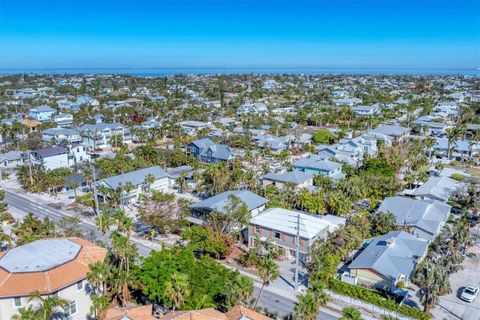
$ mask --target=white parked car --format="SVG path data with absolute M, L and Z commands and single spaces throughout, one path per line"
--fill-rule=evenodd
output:
M 465 287 L 461 294 L 460 298 L 465 301 L 468 302 L 474 302 L 475 298 L 476 298 L 479 291 L 479 288 L 474 286 L 468 285 L 470 286 Z

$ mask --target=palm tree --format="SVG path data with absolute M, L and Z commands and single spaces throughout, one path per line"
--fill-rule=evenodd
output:
M 298 301 L 294 308 L 295 312 L 295 319 L 302 320 L 313 320 L 317 319 L 318 312 L 318 305 L 313 293 L 309 292 L 303 295 L 298 297 Z
M 93 315 L 94 319 L 98 319 L 100 314 L 108 308 L 109 304 L 109 302 L 106 296 L 102 295 L 92 295 L 91 298 L 92 304 L 90 308 L 90 313 Z
M 106 213 L 102 213 L 95 218 L 95 222 L 98 230 L 104 235 L 109 231 L 112 224 L 112 218 L 110 214 Z
M 89 265 L 90 270 L 87 274 L 86 278 L 88 282 L 93 288 L 93 294 L 104 293 L 106 288 L 105 283 L 107 279 L 107 275 L 108 271 L 106 265 L 103 263 L 98 261 Z
M 258 271 L 259 275 L 262 280 L 262 286 L 254 306 L 254 309 L 256 309 L 262 294 L 264 287 L 269 285 L 273 281 L 277 279 L 280 274 L 279 268 L 277 264 L 276 264 L 272 258 L 264 257 L 259 264 Z
M 35 319 L 48 320 L 54 315 L 59 313 L 59 308 L 63 309 L 70 305 L 68 301 L 55 296 L 42 297 L 40 293 L 36 292 L 29 297 L 28 300 L 29 303 L 33 302 L 38 304 L 39 306 L 35 311 Z
M 27 307 L 23 307 L 19 309 L 18 310 L 19 314 L 13 315 L 11 318 L 11 320 L 36 320 L 36 317 L 35 312 L 32 306 L 31 305 Z
M 181 307 L 185 300 L 186 296 L 188 296 L 190 291 L 189 286 L 188 279 L 186 275 L 176 272 L 171 275 L 170 281 L 165 284 L 165 290 L 164 295 L 172 301 L 172 305 L 173 311 Z
M 358 310 L 353 307 L 347 307 L 343 309 L 342 316 L 339 320 L 361 320 L 361 314 Z

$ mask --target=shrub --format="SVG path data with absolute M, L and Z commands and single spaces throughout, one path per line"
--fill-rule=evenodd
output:
M 328 285 L 329 289 L 340 294 L 346 295 L 378 306 L 392 311 L 400 313 L 406 316 L 421 320 L 425 320 L 430 319 L 430 316 L 419 309 L 406 306 L 399 305 L 394 301 L 390 299 L 386 299 L 379 294 L 375 292 L 368 289 L 346 283 L 337 279 L 330 279 Z

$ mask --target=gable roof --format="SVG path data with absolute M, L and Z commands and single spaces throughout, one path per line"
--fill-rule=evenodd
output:
M 386 197 L 378 209 L 377 212 L 390 212 L 394 214 L 397 224 L 416 227 L 431 235 L 432 236 L 425 239 L 427 240 L 432 240 L 440 231 L 444 223 L 448 218 L 451 208 L 451 206 L 436 200 L 418 200 L 396 196 L 394 197 Z
M 420 257 L 423 257 L 428 247 L 429 242 L 423 239 L 419 239 L 414 236 L 402 231 L 392 231 L 387 234 L 377 237 L 359 254 L 349 266 L 350 269 L 371 269 L 384 276 L 392 280 L 396 281 L 400 275 L 410 276 Z
M 247 205 L 248 210 L 250 211 L 263 205 L 268 202 L 268 199 L 262 197 L 250 191 L 246 190 L 234 190 L 232 191 L 227 191 L 191 205 L 190 208 L 196 210 L 209 212 L 213 210 L 223 212 L 225 207 L 229 204 L 229 197 L 233 195 L 239 198 L 243 202 Z
M 282 183 L 291 183 L 296 185 L 301 184 L 313 178 L 313 175 L 306 173 L 298 171 L 289 171 L 291 172 L 279 173 L 267 173 L 266 175 L 262 176 L 262 179 L 281 182 Z
M 149 174 L 153 176 L 156 180 L 171 176 L 164 170 L 158 166 L 154 166 L 150 167 L 132 171 L 127 173 L 114 176 L 100 180 L 99 183 L 104 183 L 109 187 L 114 190 L 121 186 L 123 184 L 130 183 L 136 186 L 145 183 L 145 179 Z
M 447 177 L 430 177 L 427 182 L 421 185 L 421 186 L 414 190 L 413 194 L 414 196 L 434 198 L 443 201 L 447 201 L 452 193 L 463 185 L 463 183 L 457 181 Z
M 201 139 L 190 142 L 188 145 L 193 145 L 197 147 L 202 150 L 209 147 L 210 146 L 215 144 L 213 141 L 207 138 L 203 138 L 205 139 Z
M 167 314 L 160 319 L 165 320 L 229 320 L 226 315 L 218 311 L 213 308 L 206 309 L 187 311 L 179 311 L 171 312 Z
M 208 157 L 209 152 L 211 152 L 211 157 L 222 160 L 229 160 L 233 157 L 232 153 L 230 149 L 227 145 L 221 144 L 215 144 L 211 145 L 206 148 L 202 149 L 200 156 Z
M 299 168 L 303 168 L 328 172 L 337 170 L 337 169 L 341 168 L 342 165 L 336 162 L 331 161 L 319 156 L 313 155 L 309 156 L 311 157 L 306 158 L 302 158 L 297 161 L 293 163 L 293 167 Z

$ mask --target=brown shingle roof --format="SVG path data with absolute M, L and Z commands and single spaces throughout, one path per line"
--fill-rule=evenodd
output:
M 82 246 L 78 254 L 74 259 L 49 270 L 41 272 L 26 272 L 12 273 L 0 267 L 0 297 L 27 296 L 37 291 L 41 294 L 50 294 L 84 279 L 89 270 L 88 265 L 98 261 L 103 261 L 107 253 L 106 249 L 100 247 L 81 238 L 73 237 L 67 239 Z M 0 258 L 6 255 L 1 255 Z

